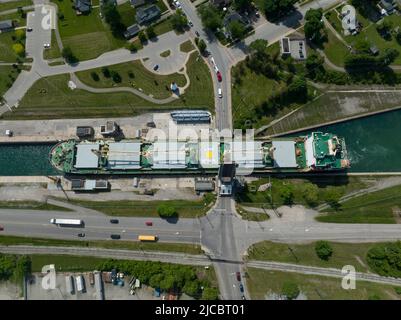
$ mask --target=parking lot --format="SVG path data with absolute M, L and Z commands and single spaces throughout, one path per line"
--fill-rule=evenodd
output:
M 97 300 L 97 294 L 95 286 L 90 284 L 89 276 L 89 272 L 83 273 L 60 273 L 58 272 L 56 276 L 56 289 L 47 289 L 47 290 L 42 287 L 43 274 L 37 273 L 33 274 L 33 281 L 27 284 L 27 300 Z M 104 296 L 105 300 L 159 300 L 162 298 L 158 298 L 153 295 L 153 289 L 146 286 L 141 286 L 141 288 L 136 290 L 134 295 L 130 295 L 130 289 L 127 282 L 124 286 L 114 285 L 103 281 Z M 84 284 L 85 290 L 82 292 L 77 292 L 75 282 L 75 289 L 73 294 L 68 292 L 65 278 L 71 274 L 74 278 L 74 283 L 76 276 L 82 275 L 84 279 Z M 8 295 L 8 296 L 12 296 L 12 289 Z M 6 299 L 5 294 L 4 297 Z

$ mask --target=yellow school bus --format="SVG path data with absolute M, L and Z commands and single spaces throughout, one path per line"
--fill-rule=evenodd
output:
M 139 235 L 138 238 L 139 241 L 157 241 L 157 236 L 149 235 Z

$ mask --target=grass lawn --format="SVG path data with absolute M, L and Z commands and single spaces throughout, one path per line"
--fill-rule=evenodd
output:
M 64 14 L 64 19 L 58 19 L 59 32 L 64 46 L 70 46 L 75 56 L 80 60 L 94 59 L 103 53 L 125 46 L 123 45 L 127 42 L 123 39 L 116 39 L 112 34 L 107 24 L 101 20 L 99 15 L 100 11 L 100 8 L 93 8 L 90 14 L 86 15 L 77 16 L 75 12 L 72 8 L 72 3 L 69 1 L 62 1 L 54 0 L 52 1 L 59 6 L 59 13 Z
M 30 255 L 32 263 L 32 272 L 41 272 L 43 265 L 55 264 L 56 272 L 59 271 L 63 272 L 68 271 L 90 271 L 95 270 L 98 265 L 108 260 L 109 259 L 102 258 L 82 256 L 53 255 L 47 255 L 33 254 L 35 255 Z
M 165 33 L 172 31 L 173 29 L 172 25 L 170 21 L 170 17 L 167 17 L 167 18 L 157 22 L 153 25 L 155 33 L 159 36 Z
M 338 191 L 342 196 L 352 191 L 367 188 L 367 183 L 361 179 L 356 177 L 337 177 L 333 178 L 327 177 L 312 177 L 309 179 L 290 179 L 292 178 L 283 179 L 273 178 L 271 179 L 272 187 L 271 191 L 274 205 L 277 206 L 283 205 L 283 200 L 280 196 L 283 188 L 290 185 L 292 188 L 294 203 L 297 204 L 307 205 L 303 195 L 305 191 L 304 187 L 308 184 L 314 184 L 317 188 L 317 204 L 321 204 L 324 203 L 327 192 L 334 189 Z M 263 178 L 249 184 L 243 193 L 239 193 L 236 200 L 242 205 L 247 206 L 261 207 L 263 205 L 268 205 L 270 202 L 270 189 L 263 191 L 257 191 L 260 185 L 268 183 L 270 179 Z
M 136 23 L 136 17 L 135 19 L 136 9 L 132 7 L 129 1 L 128 2 L 121 4 L 117 6 L 117 10 L 119 13 L 121 17 L 121 21 L 125 26 L 126 27 L 130 26 Z
M 96 248 L 117 249 L 154 251 L 169 251 L 190 254 L 202 254 L 202 251 L 199 245 L 192 244 L 170 243 L 162 243 L 158 242 L 152 243 L 144 243 L 136 241 L 120 241 L 96 240 L 87 241 L 83 240 L 66 240 L 56 239 L 34 238 L 28 237 L 6 236 L 0 236 L 0 245 L 23 245 L 46 246 L 62 246 L 66 247 L 68 246 L 85 247 Z
M 171 50 L 167 50 L 161 53 L 160 54 L 161 57 L 165 57 L 165 58 L 171 55 Z
M 1 96 L 10 88 L 12 84 L 15 80 L 18 75 L 18 73 L 14 67 L 10 66 L 0 66 L 0 96 Z
M 307 275 L 288 272 L 272 271 L 253 268 L 247 268 L 248 277 L 247 280 L 247 285 L 252 299 L 261 300 L 266 299 L 266 296 L 272 293 L 281 294 L 283 284 L 287 282 L 296 283 L 302 293 L 306 296 L 308 300 L 367 300 L 376 297 L 385 300 L 389 299 L 394 300 L 399 300 L 400 296 L 395 291 L 394 286 L 362 281 L 356 281 L 356 290 L 344 290 L 341 286 L 341 278 L 326 277 L 314 275 Z
M 88 85 L 98 88 L 113 87 L 131 87 L 143 90 L 143 92 L 149 95 L 151 94 L 156 98 L 160 99 L 169 97 L 171 96 L 170 85 L 172 82 L 176 82 L 179 86 L 183 86 L 187 83 L 184 75 L 175 73 L 175 74 L 165 76 L 163 75 L 159 75 L 149 71 L 145 68 L 140 60 L 119 64 L 108 67 L 110 71 L 115 71 L 120 75 L 122 80 L 121 83 L 115 84 L 111 78 L 106 78 L 102 73 L 100 68 L 79 72 L 77 74 L 81 81 Z M 101 80 L 95 81 L 91 76 L 91 72 L 96 72 Z
M 46 203 L 35 201 L 0 201 L 0 208 L 22 209 L 44 210 L 50 210 L 67 211 L 71 211 L 70 209 Z
M 328 42 L 324 43 L 324 52 L 329 60 L 333 63 L 338 66 L 344 66 L 344 61 L 346 56 L 349 52 L 349 51 L 341 41 L 334 35 L 330 29 L 326 29 L 327 31 L 328 38 Z
M 175 208 L 180 218 L 193 218 L 204 215 L 208 211 L 215 201 L 215 195 L 210 194 L 202 200 L 198 201 L 175 200 L 159 201 L 161 200 L 151 201 L 98 201 L 76 200 L 69 200 L 70 203 L 96 210 L 112 216 L 125 216 L 148 217 L 159 217 L 157 211 L 157 207 L 162 204 L 166 204 Z
M 209 69 L 204 61 L 197 52 L 191 54 L 186 66 L 188 75 L 190 80 L 190 87 L 186 89 L 185 94 L 181 96 L 182 97 L 171 104 L 177 106 L 181 106 L 187 108 L 208 109 L 211 113 L 215 113 L 214 102 L 213 85 Z
M 266 214 L 262 213 L 258 213 L 252 212 L 246 210 L 241 206 L 237 204 L 236 207 L 237 212 L 241 215 L 244 220 L 255 221 L 265 221 L 269 219 L 270 217 Z
M 396 186 L 394 187 L 388 188 L 368 194 L 353 198 L 341 204 L 341 208 L 337 211 L 331 210 L 333 209 L 326 210 L 324 215 L 317 217 L 317 220 L 323 222 L 346 223 L 397 223 L 393 214 L 393 210 L 401 210 L 401 186 Z
M 192 40 L 187 40 L 187 41 L 181 44 L 180 46 L 180 50 L 183 52 L 190 52 L 194 50 L 195 48 L 191 41 Z
M 21 7 L 33 5 L 33 4 L 32 0 L 17 0 L 19 1 L 5 2 L 0 3 L 0 11 L 4 11 L 19 8 L 17 7 Z M 0 16 L 1 20 L 2 20 L 3 16 Z
M 26 25 L 26 18 L 21 17 L 21 14 L 15 12 L 13 13 L 6 14 L 4 15 L 0 15 L 0 20 L 7 20 L 11 19 L 12 20 L 16 23 L 16 27 L 22 27 Z
M 321 260 L 316 254 L 315 249 L 315 242 L 304 244 L 293 244 L 279 243 L 268 241 L 264 241 L 253 245 L 248 249 L 249 255 L 248 260 L 262 260 L 304 265 L 340 269 L 345 265 L 353 265 L 358 272 L 372 272 L 369 267 L 366 258 L 367 253 L 372 246 L 376 245 L 376 243 L 349 243 L 329 242 L 334 252 L 328 261 Z
M 60 58 L 61 56 L 61 52 L 56 39 L 55 30 L 52 30 L 51 33 L 51 44 L 50 48 L 46 49 L 44 49 L 43 54 L 44 59 L 48 60 L 53 59 Z
M 15 31 L 10 31 L 12 32 L 0 33 L 0 62 L 16 62 L 18 57 L 14 52 L 12 48 L 12 44 L 16 43 L 13 39 L 14 35 L 15 37 Z

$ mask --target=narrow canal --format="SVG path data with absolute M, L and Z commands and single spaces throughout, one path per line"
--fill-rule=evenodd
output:
M 313 131 L 331 132 L 344 137 L 346 142 L 348 153 L 351 163 L 351 167 L 350 172 L 401 172 L 401 110 L 398 110 L 336 124 L 320 127 L 316 129 L 300 133 L 302 134 Z
M 312 130 L 314 131 L 319 130 L 325 132 L 331 132 L 339 135 L 345 137 L 349 156 L 351 163 L 351 167 L 350 172 L 401 172 L 401 110 L 398 110 L 368 117 L 357 119 L 345 122 L 322 127 Z M 22 176 L 45 175 L 57 174 L 50 164 L 48 157 L 50 150 L 54 143 L 16 144 L 6 144 L 2 143 L 0 146 L 0 176 Z M 295 134 L 298 135 L 305 134 L 306 132 Z

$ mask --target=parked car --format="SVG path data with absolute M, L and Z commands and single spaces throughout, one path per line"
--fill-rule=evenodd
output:
M 47 48 L 45 49 L 50 48 L 50 44 L 46 43 L 42 46 L 44 46 L 44 48 Z
M 85 237 L 85 233 L 80 233 L 79 232 L 78 237 Z
M 198 31 L 195 31 L 196 36 L 199 37 L 200 37 L 200 35 Z
M 244 288 L 242 284 L 242 282 L 239 286 L 240 291 L 243 293 L 244 292 Z
M 31 27 L 27 27 L 26 31 L 27 29 L 27 32 L 31 32 L 33 29 Z
M 3 231 L 4 229 L 4 228 L 1 224 L 0 226 L 0 231 Z
M 121 236 L 117 234 L 113 234 L 109 237 L 111 237 L 111 239 L 120 239 L 121 237 Z
M 236 272 L 236 277 L 238 281 L 241 281 L 241 276 L 240 272 Z
M 117 219 L 110 219 L 110 223 L 117 224 L 119 223 L 119 220 Z
M 193 24 L 191 20 L 188 20 L 188 25 L 191 27 L 193 27 Z
M 246 300 L 245 296 L 243 294 L 241 298 L 243 299 L 241 300 Z
M 222 76 L 220 71 L 216 71 L 218 72 L 215 74 L 217 74 L 217 78 L 220 83 L 222 80 Z
M 159 65 L 155 65 L 153 69 L 155 71 L 157 71 L 159 69 Z
M 222 90 L 220 87 L 218 90 L 218 97 L 221 98 L 222 98 L 223 94 L 222 96 Z
M 148 226 L 152 226 L 153 224 L 153 222 L 151 221 L 147 221 L 144 223 Z

